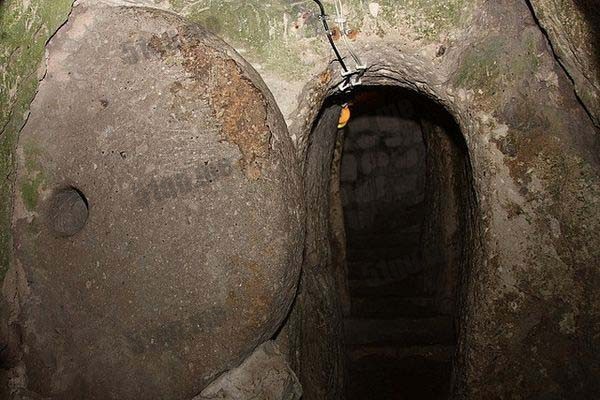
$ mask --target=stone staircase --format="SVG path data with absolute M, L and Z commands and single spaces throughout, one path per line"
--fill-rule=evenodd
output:
M 452 317 L 437 312 L 433 297 L 424 292 L 422 264 L 416 251 L 415 233 L 408 233 L 405 238 L 395 234 L 391 237 L 366 240 L 357 245 L 348 247 L 349 280 L 352 304 L 351 311 L 344 324 L 347 366 L 347 400 L 397 400 L 401 399 L 436 400 L 447 399 L 449 395 L 452 359 L 454 352 L 455 336 Z

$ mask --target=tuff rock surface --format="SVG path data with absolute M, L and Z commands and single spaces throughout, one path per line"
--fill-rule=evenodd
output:
M 253 399 L 276 400 L 299 400 L 302 395 L 302 388 L 297 378 L 275 342 L 269 341 L 258 347 L 253 354 L 246 359 L 240 366 L 219 377 L 198 396 L 192 400 L 230 400 Z
M 14 391 L 22 386 L 48 399 L 185 399 L 198 393 L 216 376 L 241 362 L 256 346 L 272 336 L 289 310 L 298 277 L 303 233 L 300 181 L 291 143 L 283 119 L 267 89 L 252 68 L 221 40 L 174 14 L 154 9 L 105 6 L 92 1 L 76 5 L 69 19 L 47 45 L 47 67 L 17 146 L 17 176 L 13 218 L 14 257 L 4 287 L 9 313 L 1 315 L 8 332 Z

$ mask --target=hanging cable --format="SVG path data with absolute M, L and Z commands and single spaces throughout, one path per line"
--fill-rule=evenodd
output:
M 348 73 L 349 71 L 333 39 L 333 36 L 328 24 L 327 19 L 328 17 L 325 10 L 324 6 L 320 0 L 314 0 L 315 4 L 316 2 L 320 9 L 320 14 L 319 18 L 321 19 L 323 25 L 330 44 L 335 54 L 337 59 L 345 73 Z
M 362 83 L 361 78 L 367 68 L 353 50 L 348 39 L 348 32 L 347 21 L 344 15 L 342 0 L 335 0 L 336 16 L 335 21 L 340 31 L 340 34 L 349 53 L 355 63 L 355 68 L 351 70 L 348 67 L 334 41 L 332 32 L 327 21 L 328 17 L 324 7 L 320 0 L 313 0 L 319 6 L 320 12 L 320 18 L 323 24 L 329 42 L 342 69 L 341 75 L 346 79 L 339 85 L 339 90 L 344 92 Z
M 366 70 L 366 66 L 362 62 L 358 56 L 354 51 L 349 41 L 348 35 L 350 31 L 347 24 L 347 20 L 344 13 L 343 5 L 342 0 L 335 0 L 336 13 L 337 15 L 335 20 L 338 25 L 341 32 L 341 35 L 347 49 L 354 61 L 356 65 L 356 70 Z

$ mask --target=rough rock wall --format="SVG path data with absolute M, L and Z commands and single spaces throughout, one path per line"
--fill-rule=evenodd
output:
M 44 54 L 46 41 L 66 19 L 74 0 L 46 1 L 33 4 L 28 1 L 1 1 L 0 6 L 0 282 L 8 269 L 10 240 L 10 218 L 14 157 L 13 153 L 19 130 L 27 118 L 29 107 L 37 88 L 39 66 Z
M 600 48 L 598 44 L 600 40 L 600 10 L 597 2 L 593 0 L 529 0 L 531 6 L 542 27 L 547 35 L 553 50 L 570 77 L 581 100 L 593 118 L 597 127 L 600 127 Z
M 466 222 L 470 210 L 474 205 L 470 203 L 470 166 L 460 132 L 456 132 L 451 124 L 444 124 L 442 118 L 436 120 L 421 119 L 427 151 L 427 188 L 425 192 L 425 215 L 421 237 L 421 242 L 424 264 L 429 267 L 425 282 L 428 292 L 435 296 L 437 309 L 453 316 L 458 307 L 461 285 L 461 276 L 468 274 L 468 259 L 466 252 L 470 251 L 468 237 L 465 233 L 470 229 Z
M 525 2 L 513 1 L 464 2 L 472 17 L 468 29 L 458 24 L 446 36 L 412 43 L 387 37 L 361 48 L 363 57 L 372 67 L 365 79 L 365 83 L 400 85 L 437 99 L 457 120 L 466 140 L 473 169 L 476 200 L 471 229 L 473 258 L 465 280 L 466 297 L 461 301 L 463 312 L 460 341 L 458 395 L 470 398 L 547 397 L 554 398 L 591 397 L 599 392 L 594 377 L 598 372 L 597 345 L 598 298 L 593 289 L 599 278 L 598 237 L 592 233 L 600 228 L 599 214 L 598 135 L 592 121 L 575 95 L 572 83 L 554 56 L 544 35 Z M 300 113 L 315 119 L 321 98 L 328 93 L 318 81 L 303 94 L 307 100 L 301 102 Z M 302 152 L 311 138 L 305 122 L 292 119 L 292 129 Z
M 345 138 L 344 131 L 339 129 L 337 137 L 332 164 L 330 182 L 330 239 L 332 263 L 334 267 L 334 274 L 336 278 L 337 286 L 336 290 L 339 295 L 339 299 L 344 315 L 349 315 L 351 304 L 348 277 L 347 252 L 347 245 L 342 192 L 341 172 Z
M 172 10 L 202 24 L 228 41 L 233 46 L 259 71 L 273 92 L 286 118 L 290 121 L 297 119 L 303 120 L 305 116 L 298 112 L 299 95 L 307 83 L 327 67 L 331 51 L 323 34 L 317 6 L 313 1 L 291 2 L 284 0 L 252 0 L 240 2 L 205 0 L 168 0 L 169 5 Z M 394 37 L 398 40 L 407 41 L 418 40 L 426 52 L 435 53 L 438 49 L 431 45 L 437 40 L 446 41 L 452 37 L 452 30 L 458 26 L 467 26 L 469 18 L 474 9 L 472 0 L 458 0 L 432 1 L 428 0 L 408 1 L 383 0 L 377 1 L 345 0 L 344 5 L 352 35 L 370 42 L 377 42 L 386 37 Z M 333 0 L 324 2 L 332 19 L 334 13 Z M 139 0 L 163 4 L 167 1 L 149 0 Z
M 238 367 L 220 376 L 197 396 L 192 400 L 233 400 L 248 399 L 281 400 L 299 400 L 302 396 L 302 388 L 297 378 L 286 361 L 285 357 L 274 342 L 268 341 L 260 346 Z
M 20 130 L 28 117 L 29 106 L 36 92 L 40 77 L 38 69 L 44 55 L 46 42 L 66 19 L 71 9 L 72 0 L 48 1 L 33 4 L 28 1 L 0 1 L 0 283 L 4 284 L 4 279 L 9 267 L 12 243 L 11 230 L 12 193 L 14 186 L 14 172 L 15 156 L 14 151 Z M 14 343 L 4 343 L 0 352 L 0 359 L 5 360 L 14 356 L 9 350 L 15 348 Z M 4 381 L 6 374 L 1 374 L 0 398 L 6 393 L 8 382 Z M 10 313 L 5 302 L 0 301 L 0 315 L 5 317 Z M 9 336 L 5 324 L 0 325 L 0 338 Z M 7 364 L 2 360 L 0 367 L 7 368 Z
M 524 5 L 501 1 L 485 8 L 476 24 L 489 24 L 485 34 L 479 37 L 475 49 L 466 51 L 453 81 L 456 86 L 473 90 L 473 98 L 467 101 L 477 109 L 474 120 L 481 125 L 474 131 L 488 132 L 488 145 L 466 134 L 478 182 L 476 188 L 482 214 L 484 261 L 479 267 L 473 266 L 468 315 L 470 331 L 465 338 L 470 347 L 467 351 L 472 370 L 467 369 L 467 392 L 470 396 L 592 398 L 600 392 L 594 376 L 598 375 L 597 342 L 598 298 L 590 285 L 596 285 L 600 276 L 598 269 L 600 256 L 597 238 L 589 240 L 599 227 L 598 210 L 598 134 L 589 117 L 573 94 L 572 84 L 558 65 L 534 20 Z M 462 114 L 461 121 L 473 117 Z
M 598 133 L 573 92 L 574 86 L 557 62 L 526 2 L 520 0 L 485 2 L 474 0 L 430 1 L 381 1 L 348 1 L 351 26 L 358 31 L 357 48 L 371 67 L 366 82 L 406 86 L 439 100 L 456 117 L 467 140 L 474 174 L 477 205 L 473 267 L 466 279 L 469 294 L 465 299 L 465 319 L 461 341 L 463 364 L 459 394 L 472 398 L 507 397 L 591 398 L 600 391 L 594 378 L 598 375 L 600 300 L 596 289 L 599 285 L 600 180 L 598 176 Z M 212 28 L 244 54 L 264 77 L 286 116 L 300 154 L 305 155 L 311 129 L 323 101 L 339 80 L 334 69 L 327 71 L 330 52 L 319 31 L 315 10 L 310 3 L 295 3 L 292 9 L 283 1 L 222 2 L 177 0 L 148 2 L 173 9 Z M 11 149 L 35 88 L 37 63 L 42 58 L 44 41 L 66 16 L 71 1 L 48 1 L 4 0 L 0 6 L 3 36 L 1 78 L 3 82 L 18 82 L 1 86 L 2 195 L 6 200 L 11 180 Z M 5 248 L 9 203 L 2 201 L 2 243 Z M 581 38 L 577 32 L 567 36 L 566 44 L 574 49 Z M 319 337 L 308 335 L 317 355 Z M 557 40 L 548 35 L 557 52 Z M 319 349 L 328 349 L 326 341 Z
M 313 131 L 305 162 L 305 177 L 310 184 L 305 185 L 306 208 L 313 211 L 307 213 L 306 240 L 304 254 L 303 271 L 298 296 L 290 318 L 291 325 L 289 333 L 292 337 L 290 351 L 292 355 L 293 366 L 303 386 L 304 399 L 344 399 L 344 369 L 342 316 L 343 312 L 338 289 L 336 265 L 332 261 L 331 249 L 329 244 L 330 224 L 328 216 L 330 212 L 330 182 L 331 168 L 337 136 L 335 132 L 338 121 L 340 106 L 332 105 L 324 110 Z

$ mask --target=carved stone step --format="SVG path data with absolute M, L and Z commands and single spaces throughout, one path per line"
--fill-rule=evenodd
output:
M 394 280 L 386 279 L 350 279 L 349 286 L 352 297 L 388 297 L 392 296 L 399 297 L 412 297 L 424 295 L 423 282 L 423 276 L 421 274 L 409 276 L 403 279 Z
M 444 400 L 448 399 L 450 390 L 451 372 L 452 365 L 451 358 L 446 357 L 452 353 L 451 347 L 408 348 L 404 353 L 399 353 L 397 358 L 375 353 L 370 356 L 362 356 L 354 362 L 349 362 L 347 372 L 347 398 L 351 400 L 358 399 L 363 400 L 370 399 L 403 400 L 415 399 Z M 376 351 L 392 351 L 382 348 Z
M 386 297 L 372 296 L 356 297 L 352 299 L 351 310 L 351 316 L 358 318 L 375 318 L 388 319 L 400 317 L 432 317 L 439 314 L 435 308 L 434 299 L 429 297 L 402 297 L 390 296 Z
M 406 346 L 421 345 L 446 344 L 452 344 L 454 340 L 454 331 L 452 318 L 444 316 L 437 316 L 428 318 L 406 318 L 389 320 L 381 319 L 367 319 L 349 318 L 344 321 L 344 327 L 346 342 L 347 345 L 371 344 L 378 344 L 383 343 Z
M 382 343 L 384 344 L 354 345 L 347 345 L 347 361 L 353 364 L 353 368 L 357 369 L 361 368 L 360 363 L 368 364 L 376 360 L 381 363 L 388 364 L 393 364 L 392 368 L 397 370 L 414 365 L 415 360 L 438 362 L 450 362 L 455 352 L 455 346 L 451 345 L 436 345 L 414 346 L 406 347 Z

